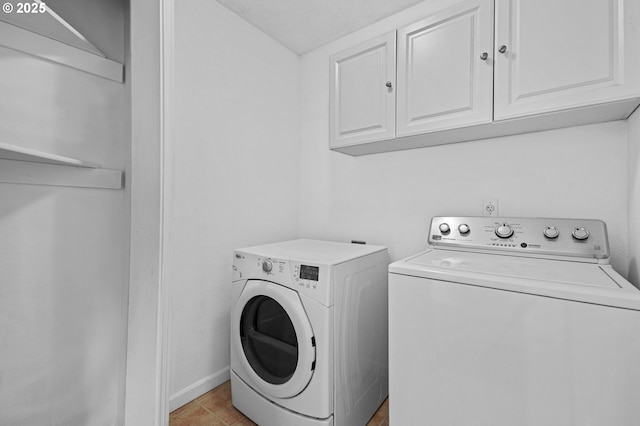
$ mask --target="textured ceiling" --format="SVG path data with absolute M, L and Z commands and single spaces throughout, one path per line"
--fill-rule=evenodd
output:
M 216 0 L 282 44 L 298 54 L 303 54 L 332 41 L 425 0 Z

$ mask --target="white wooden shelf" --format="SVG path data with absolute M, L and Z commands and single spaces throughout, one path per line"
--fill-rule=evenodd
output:
M 98 54 L 70 45 L 8 23 L 0 20 L 0 45 L 15 50 L 52 62 L 73 68 L 117 82 L 122 83 L 124 79 L 124 69 L 123 65 Z
M 0 183 L 30 184 L 110 189 L 121 189 L 123 185 L 123 172 L 119 170 L 105 169 L 101 168 L 99 164 L 17 146 L 0 142 Z
M 0 142 L 0 159 L 34 162 L 90 168 L 100 168 L 100 165 L 96 163 L 83 161 L 76 159 L 57 155 L 32 149 L 25 148 L 10 144 Z
M 18 9 L 11 12 L 0 14 L 0 20 L 24 29 L 58 41 L 93 53 L 103 57 L 107 57 L 81 33 L 62 17 L 53 10 L 51 4 L 46 4 L 40 0 L 33 0 L 30 5 L 22 4 L 26 7 L 30 6 L 31 12 L 39 12 L 37 13 L 17 13 Z M 17 9 L 21 6 L 13 5 Z M 37 2 L 37 6 L 33 5 Z
M 28 16 L 7 13 L 0 15 L 0 46 L 25 53 L 41 59 L 66 66 L 120 83 L 124 80 L 124 68 L 122 64 L 109 59 L 70 24 L 46 5 L 44 13 L 38 14 L 38 19 Z M 99 164 L 0 142 L 0 183 L 28 184 L 113 189 L 121 189 L 123 185 L 123 172 L 119 170 L 103 169 Z M 42 0 L 35 0 L 39 5 Z

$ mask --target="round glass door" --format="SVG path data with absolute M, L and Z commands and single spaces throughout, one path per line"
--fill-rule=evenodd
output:
M 250 382 L 267 397 L 290 398 L 303 391 L 312 378 L 315 367 L 315 340 L 309 320 L 297 292 L 285 287 L 271 282 L 256 280 L 248 280 L 233 308 L 231 322 L 232 341 L 238 361 L 242 366 L 241 378 Z
M 285 310 L 278 302 L 267 296 L 254 296 L 244 307 L 241 318 L 240 331 L 240 336 L 244 352 L 251 367 L 266 382 L 277 385 L 285 383 L 292 377 L 295 372 L 298 361 L 298 353 L 297 336 L 292 322 Z

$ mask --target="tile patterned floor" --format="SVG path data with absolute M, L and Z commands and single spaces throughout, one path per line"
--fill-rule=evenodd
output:
M 246 426 L 256 425 L 232 406 L 231 399 L 231 389 L 230 382 L 228 381 L 223 384 L 185 405 L 170 413 L 169 426 Z M 387 399 L 367 424 L 367 426 L 389 426 L 389 408 Z

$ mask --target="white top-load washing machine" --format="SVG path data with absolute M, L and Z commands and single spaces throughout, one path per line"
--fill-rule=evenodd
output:
M 387 309 L 388 292 L 387 279 L 388 256 L 386 247 L 311 240 L 295 240 L 236 250 L 234 254 L 231 312 L 231 377 L 233 405 L 260 426 L 364 425 L 388 395 Z
M 434 217 L 431 224 L 427 251 L 389 265 L 390 425 L 479 426 L 640 426 L 640 292 L 609 266 L 609 249 L 605 223 L 594 220 L 522 218 L 462 217 Z

